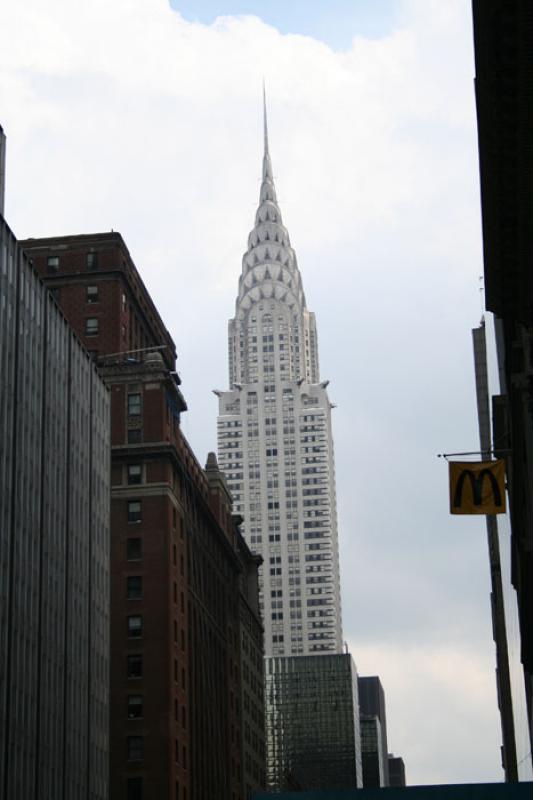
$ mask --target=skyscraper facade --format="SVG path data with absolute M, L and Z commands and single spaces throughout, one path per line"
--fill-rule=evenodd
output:
M 306 789 L 354 789 L 363 787 L 363 771 L 361 757 L 357 674 L 354 662 L 348 653 L 301 657 L 274 657 L 266 659 L 267 782 L 270 791 L 280 791 L 291 788 Z
M 237 511 L 243 515 L 245 536 L 251 550 L 263 556 L 260 595 L 265 630 L 266 655 L 283 656 L 341 652 L 342 641 L 335 475 L 330 403 L 326 388 L 329 382 L 320 380 L 315 314 L 308 310 L 296 257 L 278 207 L 269 152 L 265 111 L 263 168 L 258 211 L 243 259 L 234 319 L 229 322 L 229 391 L 219 392 L 218 445 L 220 468 L 225 472 Z
M 109 558 L 109 394 L 92 361 L 31 266 L 0 213 L 0 735 L 0 797 L 44 800 L 60 798 L 108 800 Z

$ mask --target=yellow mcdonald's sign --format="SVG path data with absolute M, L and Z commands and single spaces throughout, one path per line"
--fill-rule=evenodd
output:
M 505 465 L 503 460 L 482 462 L 449 462 L 450 500 L 450 514 L 476 514 L 491 515 L 505 513 L 506 509 L 505 482 Z

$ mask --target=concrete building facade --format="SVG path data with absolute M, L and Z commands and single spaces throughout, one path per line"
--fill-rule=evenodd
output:
M 4 220 L 0 215 L 0 545 L 0 797 L 9 798 L 108 800 L 109 550 L 109 394 L 92 361 L 29 262 Z M 0 141 L 0 183 L 3 175 L 3 145 Z

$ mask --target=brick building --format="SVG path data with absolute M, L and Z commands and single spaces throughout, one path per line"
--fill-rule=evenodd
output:
M 171 800 L 201 800 L 218 796 L 234 800 L 264 785 L 264 768 L 250 762 L 250 772 L 243 757 L 242 648 L 243 604 L 250 610 L 246 623 L 257 647 L 263 642 L 257 605 L 247 600 L 254 573 L 256 595 L 258 562 L 240 542 L 237 520 L 232 517 L 231 498 L 214 459 L 203 471 L 180 430 L 180 414 L 186 407 L 175 368 L 176 350 L 118 232 L 24 241 L 24 249 L 60 304 L 66 317 L 94 356 L 111 393 L 112 467 L 111 523 L 111 797 L 115 800 L 141 800 L 154 797 Z M 262 688 L 262 658 L 255 659 L 258 680 Z

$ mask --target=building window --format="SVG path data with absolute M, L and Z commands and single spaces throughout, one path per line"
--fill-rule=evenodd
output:
M 99 331 L 99 322 L 98 318 L 87 318 L 85 321 L 85 334 L 88 336 L 93 336 L 98 335 Z
M 47 259 L 47 273 L 54 273 L 58 271 L 59 267 L 59 256 L 49 256 Z
M 142 442 L 142 430 L 139 428 L 131 428 L 133 429 L 128 429 L 127 434 L 127 438 L 128 444 L 136 444 Z
M 142 540 L 139 538 L 128 538 L 126 542 L 127 560 L 131 561 L 142 560 Z
M 127 599 L 138 599 L 142 598 L 142 576 L 127 576 Z
M 129 464 L 127 468 L 127 472 L 128 484 L 140 484 L 142 476 L 142 468 L 140 464 Z
M 132 777 L 127 779 L 127 789 L 126 800 L 143 800 L 143 777 Z
M 87 254 L 86 262 L 88 270 L 94 270 L 98 269 L 98 260 L 97 253 L 91 252 Z
M 132 393 L 128 395 L 128 416 L 141 416 L 141 393 Z
M 142 654 L 133 654 L 127 656 L 127 678 L 141 678 L 143 674 L 143 665 Z
M 97 303 L 99 300 L 99 287 L 94 285 L 90 285 L 86 287 L 86 303 Z
M 141 719 L 143 716 L 143 697 L 140 695 L 129 695 L 127 701 L 127 715 L 128 719 Z
M 140 522 L 142 518 L 141 513 L 141 501 L 136 500 L 128 501 L 127 507 L 128 523 L 135 523 Z
M 127 736 L 127 761 L 138 761 L 143 760 L 143 736 Z
M 128 633 L 128 637 L 133 638 L 138 638 L 142 636 L 142 615 L 130 615 L 127 619 Z

